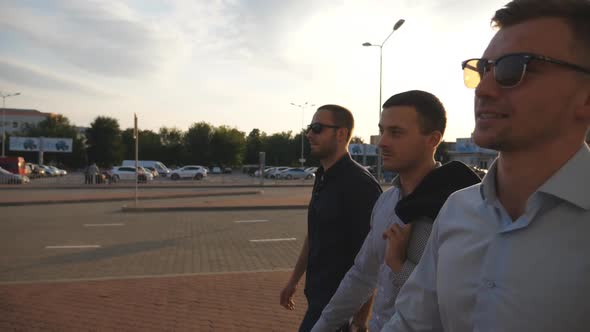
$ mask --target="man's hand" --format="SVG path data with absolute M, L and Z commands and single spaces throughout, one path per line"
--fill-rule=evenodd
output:
M 293 283 L 290 280 L 281 292 L 280 297 L 280 304 L 284 307 L 289 310 L 294 310 L 295 306 L 295 301 L 294 303 L 293 296 L 294 294 L 297 289 L 297 283 Z
M 387 248 L 385 256 L 385 263 L 391 268 L 393 272 L 399 272 L 402 268 L 403 264 L 406 259 L 406 251 L 410 237 L 412 228 L 411 224 L 404 225 L 396 224 L 392 224 L 383 234 L 383 239 L 387 241 Z

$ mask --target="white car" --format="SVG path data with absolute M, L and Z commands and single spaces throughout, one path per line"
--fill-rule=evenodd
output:
M 178 180 L 182 178 L 189 178 L 197 180 L 200 180 L 207 176 L 207 170 L 203 166 L 195 165 L 188 165 L 172 171 L 170 176 L 172 180 Z
M 289 167 L 276 167 L 276 168 L 268 173 L 265 173 L 265 177 L 272 179 L 278 178 L 279 174 L 289 169 Z
M 54 166 L 46 166 L 54 170 L 58 176 L 63 176 L 67 175 L 67 171 L 66 171 L 62 169 L 60 169 Z
M 136 172 L 134 167 L 124 166 L 117 166 L 119 167 L 114 167 L 109 171 L 112 182 L 127 181 L 135 181 L 136 177 Z M 153 180 L 153 175 L 148 171 L 141 167 L 138 167 L 137 176 L 139 182 L 145 182 Z
M 0 184 L 20 184 L 29 183 L 30 179 L 26 176 L 12 173 L 0 167 Z
M 277 175 L 277 178 L 281 179 L 285 179 L 289 180 L 294 179 L 311 179 L 315 177 L 315 174 L 310 172 L 306 172 L 306 171 L 300 168 L 290 168 L 282 172 Z
M 312 173 L 316 174 L 314 173 L 317 171 L 318 167 L 309 167 L 305 169 L 305 172 Z
M 39 165 L 40 167 L 44 169 L 45 173 L 46 174 L 50 176 L 59 176 L 61 175 L 59 171 L 54 167 L 49 166 L 45 165 Z

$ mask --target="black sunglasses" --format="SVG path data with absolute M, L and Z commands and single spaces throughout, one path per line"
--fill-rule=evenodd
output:
M 590 69 L 585 68 L 571 63 L 544 56 L 528 53 L 510 53 L 502 56 L 495 60 L 491 60 L 483 58 L 480 59 L 476 58 L 467 60 L 462 62 L 462 67 L 464 75 L 464 83 L 469 88 L 476 88 L 485 74 L 493 65 L 493 72 L 494 78 L 499 85 L 504 88 L 510 88 L 515 87 L 523 80 L 528 64 L 531 60 L 535 60 L 542 61 L 566 67 L 573 70 L 587 74 L 590 74 Z
M 317 123 L 313 123 L 307 126 L 307 128 L 305 132 L 306 134 L 310 132 L 311 131 L 315 134 L 320 134 L 323 130 L 325 128 L 334 128 L 336 129 L 341 128 L 340 126 L 330 125 L 320 123 L 316 122 Z

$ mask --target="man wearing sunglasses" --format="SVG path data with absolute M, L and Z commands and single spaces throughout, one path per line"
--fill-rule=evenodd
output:
M 382 191 L 374 177 L 362 166 L 352 160 L 348 152 L 348 146 L 352 136 L 354 121 L 352 114 L 348 109 L 337 105 L 325 105 L 320 107 L 314 115 L 312 122 L 308 127 L 306 134 L 311 146 L 311 154 L 320 160 L 321 166 L 317 171 L 308 213 L 308 231 L 302 250 L 291 277 L 279 296 L 281 305 L 290 310 L 294 309 L 293 295 L 301 278 L 305 272 L 305 293 L 308 303 L 308 308 L 298 331 L 309 331 L 320 316 L 322 311 L 336 290 L 344 275 L 352 265 L 355 257 L 369 231 L 372 208 Z M 355 321 L 362 325 L 367 324 L 370 302 L 355 316 Z
M 442 139 L 446 125 L 446 110 L 437 97 L 425 91 L 413 90 L 394 95 L 385 102 L 379 125 L 381 135 L 379 147 L 383 157 L 383 168 L 398 173 L 393 187 L 382 194 L 374 206 L 370 231 L 355 261 L 354 266 L 348 271 L 334 296 L 324 310 L 320 319 L 312 331 L 332 332 L 345 321 L 376 291 L 372 315 L 368 326 L 370 331 L 379 331 L 395 312 L 395 301 L 396 295 L 418 262 L 425 248 L 435 218 L 443 204 L 451 193 L 480 182 L 479 177 L 467 166 L 459 162 L 450 162 L 443 166 L 433 158 Z
M 473 138 L 480 147 L 497 149 L 500 153 L 481 184 L 455 193 L 447 200 L 438 217 L 422 259 L 400 293 L 396 302 L 397 311 L 383 331 L 541 331 L 588 331 L 590 324 L 588 301 L 590 294 L 590 240 L 590 148 L 583 142 L 590 124 L 590 0 L 514 0 L 496 12 L 492 20 L 499 29 L 480 59 L 473 59 L 463 62 L 465 85 L 475 89 L 475 127 Z

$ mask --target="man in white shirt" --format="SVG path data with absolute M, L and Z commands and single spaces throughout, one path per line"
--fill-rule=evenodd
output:
M 496 331 L 511 332 L 588 331 L 590 324 L 588 301 L 590 294 L 590 240 L 590 150 L 584 141 L 590 125 L 590 0 L 514 0 L 498 11 L 492 20 L 499 29 L 480 59 L 471 59 L 463 62 L 465 85 L 475 89 L 475 129 L 473 137 L 478 146 L 499 150 L 500 154 L 481 184 L 453 193 L 440 212 L 421 261 L 398 295 L 395 314 L 382 331 Z
M 433 95 L 423 91 L 407 91 L 393 96 L 385 102 L 379 126 L 381 135 L 379 145 L 383 158 L 383 168 L 398 173 L 392 188 L 381 195 L 373 208 L 370 231 L 365 240 L 352 268 L 348 271 L 337 290 L 312 330 L 333 332 L 355 313 L 376 289 L 372 314 L 368 328 L 377 332 L 395 311 L 394 304 L 396 295 L 418 262 L 428 239 L 433 221 L 444 202 L 452 192 L 479 182 L 477 175 L 466 166 L 456 161 L 442 166 L 434 160 L 434 154 L 443 136 L 446 124 L 446 114 L 443 104 Z M 367 326 L 351 326 L 359 330 L 366 330 Z M 353 320 L 352 325 L 358 324 Z

